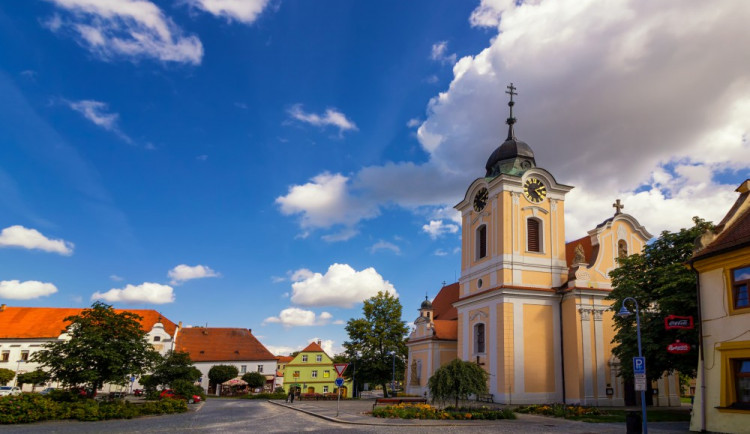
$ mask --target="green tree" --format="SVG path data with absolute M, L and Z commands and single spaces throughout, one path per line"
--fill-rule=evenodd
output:
M 21 374 L 18 375 L 17 381 L 19 385 L 28 384 L 32 384 L 32 393 L 37 385 L 45 383 L 50 379 L 50 374 L 42 370 L 37 369 L 37 370 Z
M 235 366 L 229 365 L 215 365 L 209 370 L 208 375 L 210 381 L 216 386 L 218 391 L 221 384 L 229 380 L 238 376 L 238 370 Z
M 407 351 L 405 340 L 408 330 L 405 322 L 401 321 L 402 307 L 397 297 L 382 291 L 375 296 L 364 301 L 363 312 L 365 318 L 350 319 L 345 327 L 350 339 L 343 344 L 350 361 L 359 353 L 356 375 L 357 382 L 379 384 L 383 386 L 385 396 L 387 396 L 387 384 L 392 381 L 394 357 L 390 352 L 395 352 L 395 371 L 397 380 L 403 379 L 404 368 Z
M 258 388 L 262 388 L 266 383 L 266 379 L 264 375 L 257 372 L 248 372 L 242 376 L 242 380 L 248 383 L 248 386 L 252 389 Z
M 68 316 L 64 320 L 70 324 L 64 329 L 71 339 L 51 342 L 44 345 L 44 349 L 32 354 L 32 360 L 47 368 L 51 379 L 69 386 L 85 386 L 89 391 L 89 397 L 106 383 L 125 385 L 131 375 L 139 375 L 152 368 L 159 355 L 145 339 L 145 332 L 138 321 L 142 317 L 130 312 L 116 313 L 111 306 L 100 302 L 96 302 L 89 309 L 85 309 L 78 315 Z
M 5 385 L 12 380 L 15 376 L 16 375 L 14 371 L 9 369 L 4 368 L 0 368 L 0 385 Z
M 656 380 L 666 373 L 677 371 L 692 377 L 696 375 L 698 337 L 697 330 L 665 330 L 664 321 L 667 315 L 697 316 L 697 300 L 694 274 L 685 265 L 691 256 L 696 238 L 712 227 L 710 223 L 694 216 L 694 227 L 676 232 L 664 231 L 657 240 L 645 247 L 642 253 L 618 259 L 619 267 L 610 272 L 613 288 L 607 299 L 614 300 L 613 311 L 618 312 L 625 297 L 634 297 L 639 304 L 643 354 L 646 358 L 648 381 Z M 612 352 L 621 360 L 620 375 L 628 380 L 633 378 L 631 358 L 638 355 L 635 314 L 626 318 L 614 317 L 616 333 L 612 342 L 616 344 Z M 688 354 L 671 354 L 666 351 L 667 346 L 677 340 L 689 344 L 694 348 Z M 634 314 L 634 306 L 629 302 L 626 306 Z
M 170 350 L 156 365 L 147 382 L 156 386 L 160 385 L 172 387 L 175 380 L 184 380 L 192 383 L 201 377 L 201 373 L 193 364 L 187 352 L 176 352 Z
M 487 385 L 488 374 L 482 367 L 475 363 L 454 359 L 453 361 L 439 368 L 430 378 L 428 382 L 428 386 L 433 400 L 444 402 L 450 400 L 454 400 L 456 408 L 460 399 L 466 400 L 472 394 L 486 394 L 488 390 Z

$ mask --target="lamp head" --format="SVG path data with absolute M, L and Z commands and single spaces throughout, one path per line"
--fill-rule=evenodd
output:
M 616 315 L 621 318 L 626 318 L 630 316 L 632 314 L 623 303 L 620 310 L 619 311 Z

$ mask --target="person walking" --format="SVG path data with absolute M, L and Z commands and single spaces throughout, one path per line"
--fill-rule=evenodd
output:
M 292 387 L 290 387 L 289 393 L 287 397 L 287 403 L 293 403 L 294 399 L 294 388 Z

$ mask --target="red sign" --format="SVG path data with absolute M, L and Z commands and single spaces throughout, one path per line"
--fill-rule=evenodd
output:
M 678 339 L 677 341 L 673 343 L 668 345 L 667 350 L 669 353 L 676 354 L 682 354 L 687 353 L 690 351 L 691 347 L 689 344 L 680 342 Z
M 348 366 L 348 363 L 338 363 L 333 365 L 339 377 L 341 376 Z
M 694 329 L 693 316 L 684 316 L 670 315 L 665 318 L 665 327 L 667 330 L 674 329 Z

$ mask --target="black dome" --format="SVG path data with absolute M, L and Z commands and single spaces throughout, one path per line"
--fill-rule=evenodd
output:
M 432 304 L 426 296 L 425 300 L 421 303 L 421 309 L 432 309 Z
M 493 166 L 500 161 L 514 159 L 518 157 L 524 157 L 534 159 L 534 153 L 528 144 L 515 138 L 510 138 L 497 148 L 495 150 L 488 159 L 485 167 L 488 173 L 490 173 Z

